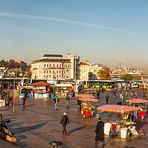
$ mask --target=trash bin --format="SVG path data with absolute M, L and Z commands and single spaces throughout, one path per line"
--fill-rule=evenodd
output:
M 128 128 L 121 128 L 121 138 L 126 138 L 127 136 L 127 132 Z

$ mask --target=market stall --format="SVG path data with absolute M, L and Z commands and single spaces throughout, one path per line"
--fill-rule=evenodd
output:
M 136 107 L 121 105 L 104 105 L 99 107 L 96 109 L 100 112 L 107 112 L 121 114 L 121 119 L 115 122 L 116 121 L 114 121 L 110 123 L 106 123 L 105 126 L 104 130 L 105 134 L 109 135 L 112 128 L 117 128 L 117 131 L 121 133 L 121 138 L 126 138 L 127 134 L 128 128 L 129 127 L 133 129 L 133 127 L 134 127 L 134 132 L 133 131 L 134 135 L 136 133 L 137 135 L 137 131 L 135 130 L 135 126 L 132 125 L 134 125 L 137 123 L 135 123 L 129 119 L 128 120 L 128 115 L 132 112 L 140 110 L 140 107 Z
M 81 98 L 96 98 L 92 95 L 83 94 L 79 95 L 76 95 L 76 97 Z
M 95 94 L 95 93 L 97 89 L 95 88 L 86 88 L 85 90 L 84 88 L 84 93 L 89 94 Z
M 124 105 L 104 105 L 99 107 L 96 109 L 102 112 L 110 112 L 115 113 L 128 114 L 136 110 L 140 110 L 140 107 L 135 107 Z
M 58 95 L 59 94 L 61 96 L 66 96 L 67 94 L 71 94 L 71 93 L 74 89 L 73 90 L 73 85 L 71 84 L 55 84 L 56 90 Z
M 148 103 L 148 100 L 142 99 L 130 99 L 126 101 L 131 104 L 139 104 L 137 105 L 141 107 L 141 109 L 138 113 L 138 117 L 142 119 L 146 118 L 146 112 L 147 110 L 145 105 L 142 104 Z
M 94 115 L 95 107 L 92 103 L 94 102 L 98 102 L 100 100 L 93 98 L 88 98 L 84 97 L 86 98 L 81 97 L 77 99 L 79 99 L 82 103 L 81 104 L 81 113 L 83 116 L 84 117 L 92 117 Z
M 39 99 L 40 98 L 45 99 L 49 98 L 50 86 L 50 84 L 46 82 L 42 81 L 38 81 L 40 82 L 32 83 L 31 86 L 34 86 L 34 97 L 35 99 Z

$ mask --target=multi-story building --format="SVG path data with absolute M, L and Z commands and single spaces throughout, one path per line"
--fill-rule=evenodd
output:
M 37 60 L 34 60 L 31 65 L 32 79 L 48 80 L 52 80 L 54 79 L 58 80 L 71 79 L 76 79 L 77 77 L 77 69 L 78 64 L 77 63 L 79 59 L 79 57 L 71 55 L 70 54 L 65 57 L 62 56 L 64 55 L 54 54 L 45 54 L 43 57 Z
M 0 67 L 0 78 L 3 78 L 5 74 L 5 67 Z
M 79 67 L 80 57 L 75 55 L 69 54 L 68 53 L 66 57 L 69 59 L 70 59 L 71 63 L 71 78 L 77 80 L 75 79 L 79 79 L 80 73 Z
M 103 65 L 101 64 L 91 63 L 88 61 L 83 61 L 81 62 L 80 63 L 80 80 L 93 80 L 100 79 L 98 75 L 98 73 L 101 69 L 102 71 Z

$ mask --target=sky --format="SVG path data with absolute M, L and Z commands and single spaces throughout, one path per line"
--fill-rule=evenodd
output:
M 119 64 L 122 64 L 136 68 L 148 70 L 148 0 L 0 0 L 0 60 L 4 59 L 7 60 L 11 59 L 22 60 L 31 63 L 32 61 L 41 57 L 45 54 L 61 54 L 65 55 L 70 53 L 81 56 L 81 60 L 87 60 L 113 67 L 119 66 Z

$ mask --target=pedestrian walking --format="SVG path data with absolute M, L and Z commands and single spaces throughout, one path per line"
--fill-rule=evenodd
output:
M 11 99 L 12 109 L 13 113 L 14 112 L 14 108 L 15 98 L 13 96 Z
M 69 107 L 69 105 L 70 97 L 68 93 L 66 96 L 66 105 L 68 109 Z
M 104 145 L 104 123 L 101 119 L 101 117 L 98 118 L 98 124 L 97 122 L 95 133 L 96 133 L 95 142 L 97 145 L 99 142 L 102 143 L 102 148 Z
M 35 95 L 34 90 L 31 91 L 32 99 L 34 99 L 34 93 Z
M 109 95 L 107 93 L 106 98 L 106 104 L 108 104 L 109 100 Z
M 96 96 L 98 100 L 100 97 L 100 91 L 99 89 L 96 93 Z
M 23 100 L 23 108 L 27 107 L 26 106 L 27 93 L 26 90 L 24 96 L 22 100 Z
M 60 122 L 62 124 L 63 128 L 62 134 L 65 135 L 67 135 L 66 127 L 68 123 L 69 124 L 70 123 L 69 119 L 66 113 L 67 112 L 64 112 L 62 118 Z

